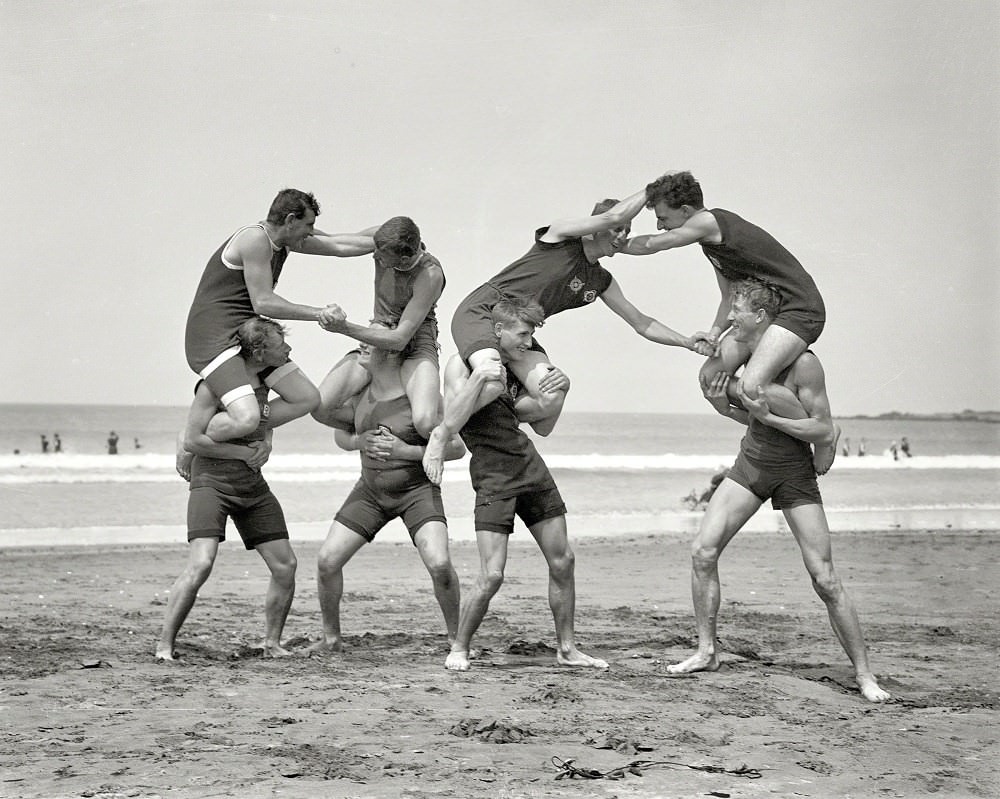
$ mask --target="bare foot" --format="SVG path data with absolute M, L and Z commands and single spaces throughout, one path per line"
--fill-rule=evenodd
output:
M 465 651 L 451 651 L 448 656 L 445 663 L 446 670 L 463 671 L 467 671 L 470 669 L 469 652 Z
M 179 660 L 179 655 L 171 646 L 165 647 L 161 646 L 156 649 L 155 657 L 157 660 L 175 662 Z
M 424 472 L 432 484 L 440 485 L 443 474 L 445 449 L 449 439 L 439 425 L 433 430 L 426 446 L 422 461 Z
M 573 646 L 565 652 L 561 649 L 557 651 L 557 662 L 561 665 L 571 667 L 588 667 L 602 669 L 608 669 L 609 665 L 606 661 L 593 657 L 581 652 Z
M 292 652 L 284 648 L 278 644 L 272 644 L 264 643 L 262 646 L 264 657 L 279 658 L 292 656 Z
M 857 674 L 856 681 L 863 696 L 871 702 L 879 703 L 886 701 L 892 697 L 888 692 L 880 688 L 876 681 L 874 676 L 870 674 Z
M 192 453 L 187 451 L 184 447 L 182 438 L 178 437 L 176 453 L 175 466 L 177 473 L 186 481 L 190 482 L 191 476 L 191 466 L 194 456 Z
M 817 475 L 823 475 L 827 473 L 833 464 L 837 454 L 837 448 L 841 432 L 841 427 L 834 422 L 834 430 L 832 442 L 827 444 L 816 444 L 814 448 L 813 464 Z
M 325 639 L 309 646 L 306 650 L 306 656 L 323 655 L 334 653 L 340 653 L 344 651 L 344 646 L 341 639 L 337 638 L 336 639 L 328 640 Z
M 694 655 L 679 663 L 668 665 L 667 669 L 668 673 L 678 674 L 698 672 L 699 671 L 715 671 L 719 669 L 720 663 L 715 653 L 707 654 L 696 652 Z

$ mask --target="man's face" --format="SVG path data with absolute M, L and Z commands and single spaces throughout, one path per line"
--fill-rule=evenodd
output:
M 416 253 L 410 254 L 400 254 L 388 248 L 376 249 L 374 255 L 376 262 L 380 264 L 383 268 L 391 268 L 401 271 L 409 271 L 415 266 L 421 255 L 419 248 Z
M 746 298 L 738 296 L 733 299 L 731 309 L 727 317 L 732 326 L 732 335 L 735 341 L 744 342 L 751 340 L 763 321 L 763 312 L 751 310 Z
M 307 210 L 303 218 L 299 218 L 292 216 L 286 221 L 287 239 L 289 245 L 295 247 L 300 246 L 309 236 L 313 235 L 316 216 L 311 210 Z
M 495 328 L 499 337 L 498 348 L 503 359 L 514 361 L 521 359 L 531 346 L 534 327 L 526 322 L 518 321 L 506 325 L 498 323 Z
M 654 205 L 653 209 L 657 219 L 657 228 L 661 230 L 673 230 L 682 226 L 690 216 L 681 208 L 671 208 L 666 202 L 661 200 Z
M 257 352 L 256 357 L 264 366 L 275 367 L 281 366 L 288 362 L 291 348 L 280 333 L 272 330 L 268 332 L 263 345 Z
M 624 225 L 596 234 L 595 237 L 601 248 L 602 254 L 607 257 L 611 257 L 625 246 L 630 232 L 630 225 Z

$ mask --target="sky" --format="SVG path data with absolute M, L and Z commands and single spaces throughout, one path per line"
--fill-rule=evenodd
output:
M 443 357 L 455 352 L 447 324 L 461 298 L 530 248 L 534 230 L 557 219 L 586 215 L 598 198 L 627 196 L 665 172 L 688 168 L 701 181 L 708 207 L 726 207 L 766 229 L 799 258 L 824 294 L 829 320 L 817 345 L 835 415 L 1000 409 L 997 342 L 1000 193 L 1000 6 L 980 0 L 744 0 L 546 0 L 184 1 L 0 0 L 0 213 L 8 225 L 0 263 L 15 339 L 0 402 L 186 405 L 194 382 L 182 352 L 185 318 L 208 256 L 238 227 L 264 218 L 276 191 L 289 186 L 314 192 L 323 207 L 317 226 L 329 232 L 354 232 L 397 215 L 412 216 L 446 271 L 447 285 L 438 307 Z M 552 317 L 538 338 L 572 380 L 569 411 L 710 412 L 697 387 L 698 355 L 648 343 L 600 303 Z M 604 262 L 635 306 L 685 334 L 709 328 L 720 298 L 715 276 L 699 247 L 639 258 L 620 255 Z M 353 320 L 366 321 L 371 312 L 372 260 L 291 255 L 277 289 L 286 299 L 316 305 L 338 302 Z M 306 322 L 291 322 L 292 356 L 316 383 L 352 343 Z M 655 231 L 654 215 L 646 210 L 632 224 L 635 233 Z

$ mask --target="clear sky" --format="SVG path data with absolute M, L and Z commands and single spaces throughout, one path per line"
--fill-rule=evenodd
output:
M 7 316 L 15 335 L 0 401 L 187 404 L 194 380 L 183 357 L 183 325 L 206 259 L 237 226 L 262 219 L 277 189 L 289 186 L 314 191 L 322 204 L 321 229 L 352 232 L 402 213 L 414 217 L 449 280 L 439 308 L 444 357 L 454 352 L 447 321 L 463 296 L 529 248 L 535 227 L 588 212 L 597 198 L 626 196 L 667 170 L 690 169 L 702 183 L 708 206 L 733 210 L 774 234 L 810 271 L 827 300 L 828 326 L 815 348 L 824 364 L 834 413 L 929 412 L 998 408 L 998 220 L 1000 216 L 1000 7 L 991 0 L 800 0 L 792 1 L 556 0 L 182 1 L 0 0 L 0 213 L 7 224 L 1 263 Z M 600 303 L 554 317 L 538 337 L 574 381 L 567 410 L 708 412 L 696 386 L 697 355 L 644 341 Z M 719 298 L 713 271 L 697 246 L 644 258 L 617 257 L 605 262 L 636 306 L 686 334 L 710 326 Z M 369 318 L 372 261 L 291 255 L 278 288 L 283 297 L 311 304 L 340 303 L 354 320 Z M 350 346 L 349 339 L 291 322 L 293 357 L 316 382 Z M 635 232 L 654 231 L 655 219 L 647 210 L 634 223 Z

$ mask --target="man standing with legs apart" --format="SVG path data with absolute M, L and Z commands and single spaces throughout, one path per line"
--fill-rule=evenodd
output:
M 545 319 L 540 305 L 532 301 L 499 300 L 493 310 L 493 344 L 501 360 L 486 359 L 470 371 L 460 354 L 452 357 L 445 370 L 446 411 L 440 427 L 449 437 L 458 431 L 471 453 L 470 474 L 476 494 L 475 524 L 481 571 L 463 606 L 456 639 L 444 667 L 462 672 L 469 669 L 470 640 L 480 625 L 492 599 L 503 583 L 509 536 L 513 533 L 515 516 L 520 517 L 541 549 L 549 570 L 549 601 L 558 637 L 557 663 L 567 666 L 607 668 L 608 663 L 578 651 L 575 641 L 575 561 L 567 538 L 566 509 L 555 482 L 533 444 L 518 425 L 525 420 L 541 435 L 547 435 L 554 427 L 563 404 L 552 395 L 568 388 L 568 380 L 556 368 L 541 401 L 521 391 L 521 384 L 506 374 L 505 364 L 513 364 L 532 353 L 532 333 Z M 491 384 L 508 385 L 499 397 L 484 389 Z
M 175 660 L 175 639 L 214 565 L 220 542 L 224 540 L 227 519 L 231 517 L 247 549 L 256 549 L 272 572 L 265 602 L 265 633 L 263 648 L 267 656 L 289 655 L 279 642 L 294 594 L 296 559 L 291 547 L 282 508 L 259 471 L 269 456 L 272 429 L 307 414 L 318 399 L 318 391 L 289 359 L 290 348 L 284 340 L 285 330 L 275 321 L 256 317 L 241 324 L 238 331 L 242 367 L 250 377 L 261 420 L 253 434 L 219 443 L 206 433 L 221 404 L 204 380 L 199 382 L 180 446 L 194 458 L 178 458 L 178 471 L 190 484 L 188 511 L 189 564 L 171 589 L 156 657 L 162 660 Z M 269 401 L 268 394 L 272 387 L 280 397 Z M 311 393 L 302 391 L 303 383 L 311 387 Z M 288 385 L 293 389 L 285 396 Z
M 293 189 L 284 189 L 276 196 L 264 221 L 242 227 L 222 244 L 206 265 L 189 312 L 185 336 L 185 349 L 189 365 L 208 385 L 223 407 L 208 426 L 207 435 L 217 442 L 252 433 L 260 423 L 259 410 L 235 333 L 242 323 L 258 314 L 277 319 L 327 322 L 344 315 L 336 304 L 318 307 L 293 303 L 276 294 L 274 290 L 289 252 L 346 257 L 366 254 L 373 251 L 372 229 L 358 234 L 329 235 L 313 230 L 320 206 L 312 194 Z M 301 383 L 302 390 L 309 394 L 309 386 Z
M 767 386 L 751 385 L 755 399 L 740 395 L 747 410 L 732 404 L 735 398 L 729 373 L 720 370 L 702 389 L 717 412 L 748 426 L 737 460 L 710 500 L 692 549 L 692 591 L 698 634 L 698 651 L 691 657 L 667 668 L 674 674 L 718 669 L 716 632 L 717 616 L 720 605 L 719 557 L 729 542 L 769 497 L 775 509 L 781 510 L 799 546 L 815 591 L 826 605 L 832 628 L 854 666 L 857 683 L 863 696 L 874 703 L 888 700 L 889 694 L 880 688 L 869 667 L 867 650 L 854 606 L 833 566 L 830 537 L 809 444 L 828 439 L 832 425 L 823 368 L 814 353 L 806 349 Z M 748 279 L 734 284 L 729 320 L 735 341 L 754 352 L 780 313 L 782 297 L 775 287 Z
M 356 363 L 370 375 L 370 383 L 358 399 L 352 433 L 337 428 L 334 438 L 343 449 L 361 451 L 362 475 L 337 514 L 318 555 L 318 592 L 323 624 L 323 640 L 309 649 L 313 652 L 343 651 L 340 617 L 340 605 L 343 592 L 343 567 L 365 543 L 371 543 L 380 529 L 393 518 L 402 518 L 433 583 L 434 591 L 445 620 L 449 644 L 455 640 L 459 614 L 459 580 L 449 557 L 447 522 L 439 486 L 430 483 L 421 466 L 425 440 L 416 429 L 401 371 L 409 352 L 384 350 L 362 343 Z M 461 458 L 466 450 L 456 435 L 446 454 L 450 458 Z
M 401 216 L 391 218 L 374 232 L 374 254 L 375 270 L 373 319 L 378 325 L 358 325 L 339 317 L 320 323 L 326 330 L 343 334 L 383 350 L 408 351 L 402 363 L 402 380 L 411 406 L 414 428 L 426 440 L 440 418 L 440 384 L 438 331 L 435 306 L 445 286 L 445 278 L 440 262 L 428 252 L 421 239 L 420 230 L 411 218 Z M 337 428 L 345 429 L 352 426 L 354 403 L 371 378 L 367 370 L 358 365 L 356 349 L 335 365 L 320 385 L 321 403 L 312 416 L 319 422 Z
M 661 234 L 635 236 L 626 243 L 624 253 L 643 255 L 697 243 L 715 269 L 722 296 L 709 333 L 698 333 L 694 336 L 718 347 L 717 357 L 711 358 L 701 370 L 701 382 L 706 385 L 720 369 L 734 375 L 741 365 L 746 365 L 738 385 L 739 393 L 753 396 L 756 386 L 767 386 L 821 335 L 826 317 L 824 302 L 813 279 L 794 256 L 767 232 L 726 209 L 705 209 L 701 187 L 689 171 L 665 174 L 646 187 L 646 206 L 654 211 Z M 775 285 L 781 292 L 784 300 L 781 312 L 768 329 L 753 353 L 730 337 L 719 339 L 728 326 L 731 283 L 744 278 L 756 278 Z M 835 459 L 840 428 L 833 424 L 828 437 L 814 441 L 816 472 L 825 475 Z

